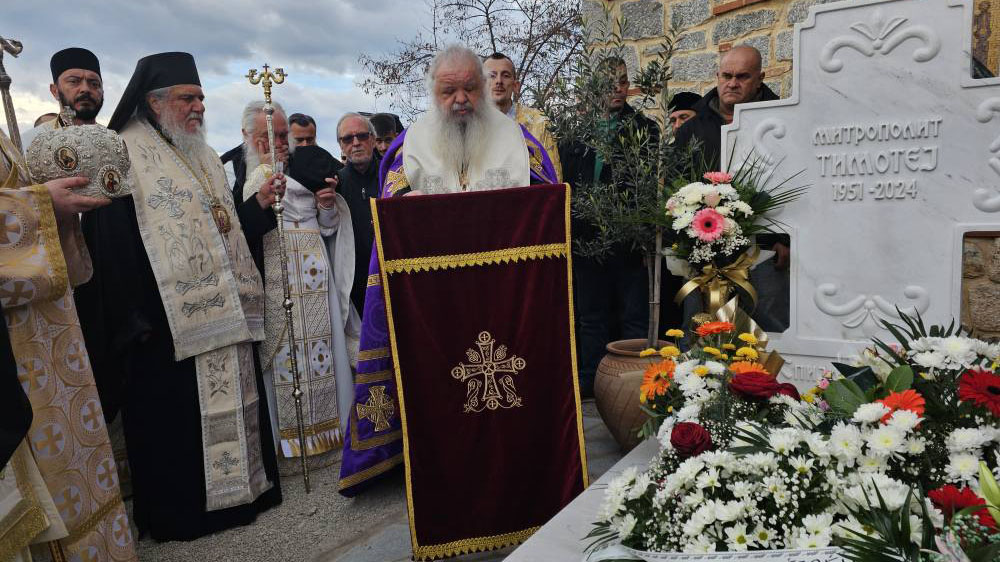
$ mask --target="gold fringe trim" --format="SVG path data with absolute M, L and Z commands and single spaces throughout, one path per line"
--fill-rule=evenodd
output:
M 521 543 L 532 536 L 541 526 L 537 526 L 524 530 L 500 535 L 461 540 L 438 545 L 424 546 L 418 546 L 413 549 L 414 560 L 432 560 L 483 551 L 494 550 Z
M 391 260 L 384 262 L 384 273 L 388 274 L 399 273 L 412 273 L 418 271 L 428 271 L 442 269 L 485 265 L 546 258 L 563 257 L 567 255 L 567 242 L 513 248 L 491 251 L 450 255 L 432 256 Z
M 400 453 L 368 468 L 352 475 L 339 481 L 338 488 L 343 490 L 387 471 L 403 462 L 402 454 Z
M 343 437 L 339 427 L 334 427 L 318 433 L 314 428 L 309 428 L 306 438 L 306 452 L 307 456 L 312 456 L 325 453 L 343 445 Z M 284 430 L 281 432 L 282 458 L 297 458 L 302 455 L 296 430 L 289 431 L 295 436 L 286 436 L 285 432 L 290 430 Z M 290 454 L 286 456 L 284 447 L 288 447 Z
M 305 427 L 304 431 L 304 435 L 308 437 L 333 429 L 336 429 L 340 427 L 339 418 L 334 418 L 320 423 Z M 298 438 L 298 428 L 280 429 L 280 436 L 284 439 Z
M 386 358 L 391 357 L 390 349 L 386 347 L 387 348 L 380 348 L 360 351 L 358 355 L 358 361 L 366 361 Z

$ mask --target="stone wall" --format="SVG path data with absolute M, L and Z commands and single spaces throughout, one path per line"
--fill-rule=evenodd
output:
M 584 16 L 591 29 L 607 28 L 604 9 L 609 8 L 612 18 L 623 16 L 626 24 L 622 32 L 626 45 L 625 59 L 631 70 L 651 60 L 660 51 L 665 31 L 673 28 L 679 31 L 672 62 L 673 74 L 670 91 L 693 91 L 701 94 L 715 86 L 720 53 L 740 44 L 751 44 L 762 53 L 766 84 L 784 98 L 791 94 L 793 25 L 806 19 L 810 5 L 827 3 L 833 0 L 582 0 Z M 1000 233 L 967 237 L 964 247 L 962 281 L 962 323 L 983 337 L 1000 338 Z M 975 0 L 971 50 L 995 75 L 1000 73 L 1000 0 Z M 596 43 L 606 42 L 606 37 L 594 32 L 591 36 Z
M 810 5 L 829 3 L 829 0 L 583 0 L 583 16 L 593 30 L 608 26 L 604 19 L 604 9 L 609 7 L 612 18 L 623 17 L 626 24 L 622 34 L 626 41 L 625 59 L 633 71 L 638 64 L 645 64 L 660 52 L 665 30 L 675 29 L 679 31 L 672 62 L 673 79 L 669 87 L 671 91 L 691 91 L 703 93 L 714 87 L 720 54 L 736 45 L 747 44 L 756 47 L 762 53 L 766 84 L 783 98 L 791 94 L 793 25 L 806 19 Z M 1000 0 L 975 0 L 972 50 L 996 75 L 1000 65 Z M 607 38 L 596 32 L 593 36 L 598 44 Z

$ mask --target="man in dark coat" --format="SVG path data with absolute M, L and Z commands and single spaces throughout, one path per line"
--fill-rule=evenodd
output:
M 592 396 L 596 369 L 612 336 L 628 339 L 646 337 L 648 325 L 648 280 L 642 254 L 632 248 L 616 247 L 599 259 L 573 255 L 575 299 L 578 325 L 577 338 L 581 395 Z M 631 107 L 626 101 L 630 84 L 625 63 L 619 59 L 609 59 L 606 64 L 613 74 L 613 90 L 608 99 L 608 122 L 623 134 L 628 130 L 645 130 L 651 157 L 659 140 L 659 129 L 656 123 Z M 598 181 L 603 184 L 612 183 L 614 160 L 605 163 L 592 147 L 573 141 L 560 147 L 564 178 L 575 189 Z M 576 240 L 592 239 L 596 234 L 595 226 L 573 218 L 573 235 Z M 629 190 L 627 178 L 617 189 Z
M 337 122 L 337 138 L 347 163 L 338 173 L 339 179 L 337 190 L 344 198 L 350 208 L 355 242 L 355 276 L 351 292 L 351 300 L 359 314 L 363 316 L 369 266 L 374 238 L 374 232 L 370 204 L 370 200 L 377 199 L 379 194 L 379 154 L 375 152 L 376 138 L 376 130 L 371 120 L 357 113 L 347 113 Z
M 743 103 L 775 100 L 780 98 L 763 82 L 762 57 L 756 48 L 744 44 L 733 48 L 721 58 L 718 76 L 718 86 L 707 93 L 695 107 L 698 114 L 680 127 L 675 138 L 676 145 L 682 147 L 697 139 L 700 143 L 699 151 L 707 170 L 719 170 L 721 166 L 721 127 L 732 122 L 735 105 Z M 788 289 L 789 237 L 785 234 L 762 234 L 757 236 L 757 242 L 761 248 L 775 251 L 774 264 L 762 264 L 753 270 L 751 280 L 759 294 L 758 306 L 753 316 L 763 329 L 770 331 L 781 331 L 788 327 Z

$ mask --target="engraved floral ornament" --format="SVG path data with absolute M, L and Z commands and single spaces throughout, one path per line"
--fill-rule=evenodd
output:
M 931 28 L 921 25 L 914 25 L 903 27 L 908 20 L 902 17 L 896 17 L 886 20 L 881 10 L 875 10 L 869 22 L 856 22 L 849 28 L 864 37 L 863 39 L 855 35 L 844 35 L 833 38 L 824 46 L 820 54 L 819 65 L 824 71 L 832 73 L 838 72 L 844 67 L 844 61 L 834 57 L 841 48 L 851 48 L 867 57 L 871 57 L 877 54 L 887 55 L 907 39 L 914 38 L 923 42 L 924 46 L 916 49 L 913 53 L 913 60 L 917 62 L 926 62 L 934 58 L 940 50 L 941 44 L 939 37 Z
M 489 332 L 483 331 L 478 336 L 475 349 L 469 348 L 465 353 L 470 363 L 461 363 L 451 370 L 452 377 L 467 384 L 466 391 L 467 399 L 464 405 L 464 413 L 481 412 L 487 409 L 493 410 L 523 406 L 521 397 L 517 395 L 513 376 L 527 367 L 525 359 L 515 355 L 507 356 L 507 349 L 505 345 L 496 346 L 496 340 Z

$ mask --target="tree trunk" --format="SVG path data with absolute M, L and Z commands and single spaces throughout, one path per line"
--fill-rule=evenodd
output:
M 662 227 L 656 226 L 656 233 L 655 254 L 647 254 L 647 267 L 649 283 L 650 307 L 647 338 L 647 347 L 652 348 L 657 347 L 658 339 L 660 308 L 660 294 L 662 259 L 662 242 L 663 236 Z

